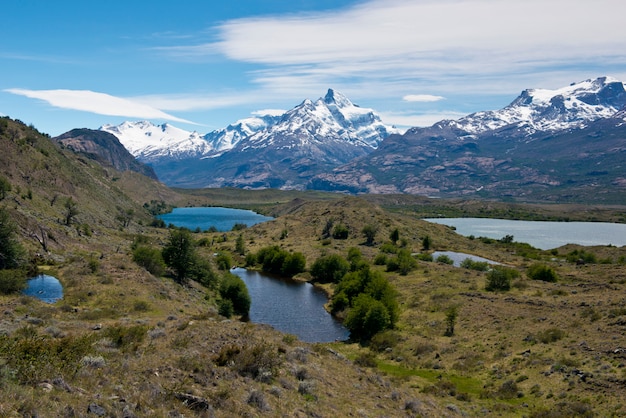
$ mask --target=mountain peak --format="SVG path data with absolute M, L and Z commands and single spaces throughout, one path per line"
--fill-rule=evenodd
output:
M 328 105 L 335 104 L 336 106 L 341 108 L 355 106 L 346 96 L 341 93 L 336 91 L 331 88 L 329 88 L 323 100 Z

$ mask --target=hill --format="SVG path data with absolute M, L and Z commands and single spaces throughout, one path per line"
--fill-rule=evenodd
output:
M 0 410 L 2 416 L 294 416 L 600 416 L 623 415 L 625 305 L 625 248 L 568 246 L 545 252 L 514 241 L 461 238 L 451 228 L 422 221 L 418 214 L 441 210 L 540 216 L 566 216 L 571 207 L 507 205 L 503 203 L 451 201 L 399 195 L 359 197 L 297 191 L 223 189 L 173 190 L 135 172 L 120 172 L 58 145 L 32 128 L 3 117 L 0 121 L 1 173 L 11 186 L 0 205 L 19 226 L 18 238 L 42 271 L 58 277 L 64 286 L 64 299 L 52 305 L 18 295 L 0 295 L 0 385 L 3 395 Z M 257 207 L 278 219 L 239 231 L 193 233 L 197 253 L 217 271 L 214 254 L 229 254 L 235 264 L 244 265 L 246 256 L 268 246 L 305 254 L 307 271 L 298 280 L 312 280 L 310 266 L 321 256 L 333 254 L 346 258 L 353 247 L 370 267 L 396 288 L 400 314 L 395 328 L 382 333 L 367 343 L 307 344 L 263 326 L 219 316 L 216 290 L 191 281 L 185 286 L 176 283 L 169 274 L 153 275 L 133 261 L 133 242 L 163 249 L 171 231 L 153 226 L 150 212 L 162 205 L 221 205 Z M 519 273 L 509 290 L 487 292 L 488 272 L 454 266 L 426 257 L 433 250 L 461 251 L 501 262 Z M 586 208 L 576 207 L 571 218 L 625 216 L 623 208 Z M 538 263 L 556 271 L 557 282 L 530 279 L 531 265 Z M 405 273 L 388 267 L 401 250 L 414 256 L 415 265 Z M 334 238 L 323 233 L 330 222 L 344 226 L 348 236 Z M 64 204 L 71 197 L 79 211 L 66 225 Z M 41 234 L 41 227 L 48 234 L 47 252 L 31 233 Z M 362 232 L 366 226 L 375 226 L 375 236 L 369 245 Z M 245 243 L 245 256 L 235 250 L 240 234 Z M 332 295 L 337 285 L 327 283 L 318 285 Z

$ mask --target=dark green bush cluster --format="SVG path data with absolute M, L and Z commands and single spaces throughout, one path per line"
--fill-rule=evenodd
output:
M 349 230 L 347 226 L 343 224 L 339 224 L 335 225 L 332 231 L 332 237 L 336 239 L 347 239 L 349 235 Z
M 445 254 L 442 254 L 438 256 L 436 260 L 439 263 L 447 264 L 449 265 L 453 265 L 454 262 L 453 261 L 449 256 Z
M 25 253 L 22 247 L 16 238 L 16 232 L 17 228 L 15 224 L 12 220 L 8 212 L 4 207 L 0 207 L 0 294 L 7 294 L 19 292 L 25 288 L 27 275 Z
M 417 268 L 417 263 L 416 259 L 412 256 L 409 250 L 405 249 L 399 249 L 396 255 L 392 257 L 387 258 L 387 271 L 391 272 L 398 271 L 402 275 L 406 275 Z
M 21 291 L 26 287 L 26 283 L 27 275 L 25 270 L 21 269 L 6 269 L 4 270 L 0 270 L 0 294 L 6 294 L 17 293 Z
M 218 277 L 214 272 L 208 260 L 201 259 L 196 252 L 196 245 L 189 230 L 185 229 L 171 229 L 168 242 L 162 252 L 162 256 L 165 263 L 172 271 L 174 275 L 174 279 L 181 284 L 186 284 L 189 279 L 192 279 L 207 287 L 212 288 L 216 286 L 218 281 Z
M 559 279 L 557 275 L 553 268 L 542 264 L 532 264 L 528 269 L 526 273 L 529 278 L 533 280 L 539 280 L 547 282 L 555 282 Z
M 317 259 L 310 268 L 310 272 L 315 281 L 323 283 L 338 283 L 344 275 L 350 270 L 350 263 L 338 254 L 330 254 L 332 255 L 323 256 Z
M 229 317 L 234 314 L 244 316 L 244 317 L 248 315 L 251 303 L 251 299 L 249 295 L 247 287 L 241 278 L 231 273 L 225 273 L 222 279 L 219 292 L 222 299 L 219 303 L 219 313 L 224 316 Z
M 510 290 L 512 280 L 520 276 L 519 272 L 515 269 L 502 266 L 494 266 L 487 274 L 487 280 L 486 291 L 506 291 Z
M 282 275 L 288 277 L 292 277 L 297 274 L 305 271 L 306 265 L 306 258 L 302 253 L 298 252 L 291 253 L 282 249 L 278 246 L 271 246 L 260 249 L 256 254 L 254 258 L 250 257 L 245 258 L 248 265 L 255 264 L 261 265 L 263 271 L 270 273 Z
M 144 243 L 141 243 L 136 240 L 133 244 L 132 255 L 133 261 L 148 271 L 155 276 L 159 277 L 165 274 L 166 266 L 160 250 Z
M 353 271 L 346 274 L 337 285 L 331 301 L 331 308 L 333 313 L 346 312 L 345 324 L 351 333 L 351 338 L 364 342 L 369 341 L 375 334 L 386 329 L 390 329 L 394 327 L 399 315 L 399 310 L 396 291 L 386 278 L 380 273 L 365 266 L 357 271 Z

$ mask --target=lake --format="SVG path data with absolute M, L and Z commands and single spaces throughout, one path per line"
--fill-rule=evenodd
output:
M 24 289 L 22 293 L 28 296 L 37 298 L 47 303 L 53 303 L 63 298 L 63 288 L 59 280 L 52 276 L 42 274 L 28 280 L 26 289 Z
M 198 228 L 204 231 L 214 227 L 219 231 L 230 231 L 235 224 L 243 224 L 250 226 L 274 219 L 271 217 L 261 215 L 250 210 L 245 210 L 220 207 L 186 207 L 184 208 L 174 208 L 172 212 L 163 215 L 159 215 L 158 218 L 164 221 L 167 225 L 171 224 L 180 227 L 184 227 L 194 231 Z
M 507 235 L 513 235 L 516 242 L 525 242 L 537 248 L 545 250 L 559 247 L 568 244 L 577 244 L 585 246 L 605 245 L 626 246 L 626 224 L 605 223 L 597 222 L 565 222 L 508 220 L 484 218 L 429 218 L 424 221 L 456 227 L 456 233 L 466 236 L 484 237 L 500 239 Z
M 295 335 L 301 340 L 307 342 L 329 342 L 348 339 L 349 331 L 336 319 L 324 309 L 324 304 L 328 301 L 325 293 L 308 283 L 274 277 L 255 271 L 235 267 L 232 272 L 242 278 L 248 289 L 251 299 L 251 304 L 249 316 L 251 321 L 257 323 L 267 324 L 279 331 Z

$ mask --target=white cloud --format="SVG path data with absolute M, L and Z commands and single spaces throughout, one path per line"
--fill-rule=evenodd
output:
M 411 102 L 435 102 L 446 99 L 442 96 L 423 94 L 418 94 L 416 95 L 405 95 L 403 98 L 404 101 Z
M 177 56 L 198 56 L 221 54 L 233 60 L 264 65 L 263 69 L 250 74 L 254 81 L 266 89 L 301 90 L 336 85 L 337 79 L 367 82 L 385 82 L 405 91 L 427 86 L 443 93 L 450 91 L 518 90 L 528 87 L 553 87 L 539 82 L 550 79 L 555 71 L 568 73 L 567 82 L 603 75 L 586 73 L 580 69 L 590 64 L 603 63 L 596 68 L 623 68 L 626 62 L 623 46 L 626 33 L 623 17 L 626 12 L 626 4 L 620 0 L 595 0 L 592 5 L 588 0 L 369 0 L 348 8 L 326 12 L 259 17 L 229 20 L 217 27 L 219 41 L 161 49 Z
M 52 90 L 31 90 L 12 88 L 4 91 L 14 94 L 45 101 L 54 107 L 89 112 L 104 115 L 151 119 L 162 119 L 186 123 L 195 124 L 195 123 L 169 114 L 149 105 L 128 99 L 117 97 L 102 93 L 86 90 L 66 90 L 62 89 Z
M 280 116 L 282 115 L 287 111 L 283 109 L 261 109 L 263 110 L 259 110 L 251 112 L 252 115 L 257 116 L 267 116 L 265 115 L 274 116 Z
M 396 126 L 401 129 L 406 129 L 412 127 L 424 127 L 431 126 L 437 122 L 446 119 L 450 119 L 455 120 L 465 116 L 467 114 L 454 111 L 443 111 L 439 112 L 431 112 L 419 114 L 414 114 L 394 112 L 384 112 L 380 114 L 381 118 L 384 123 Z

